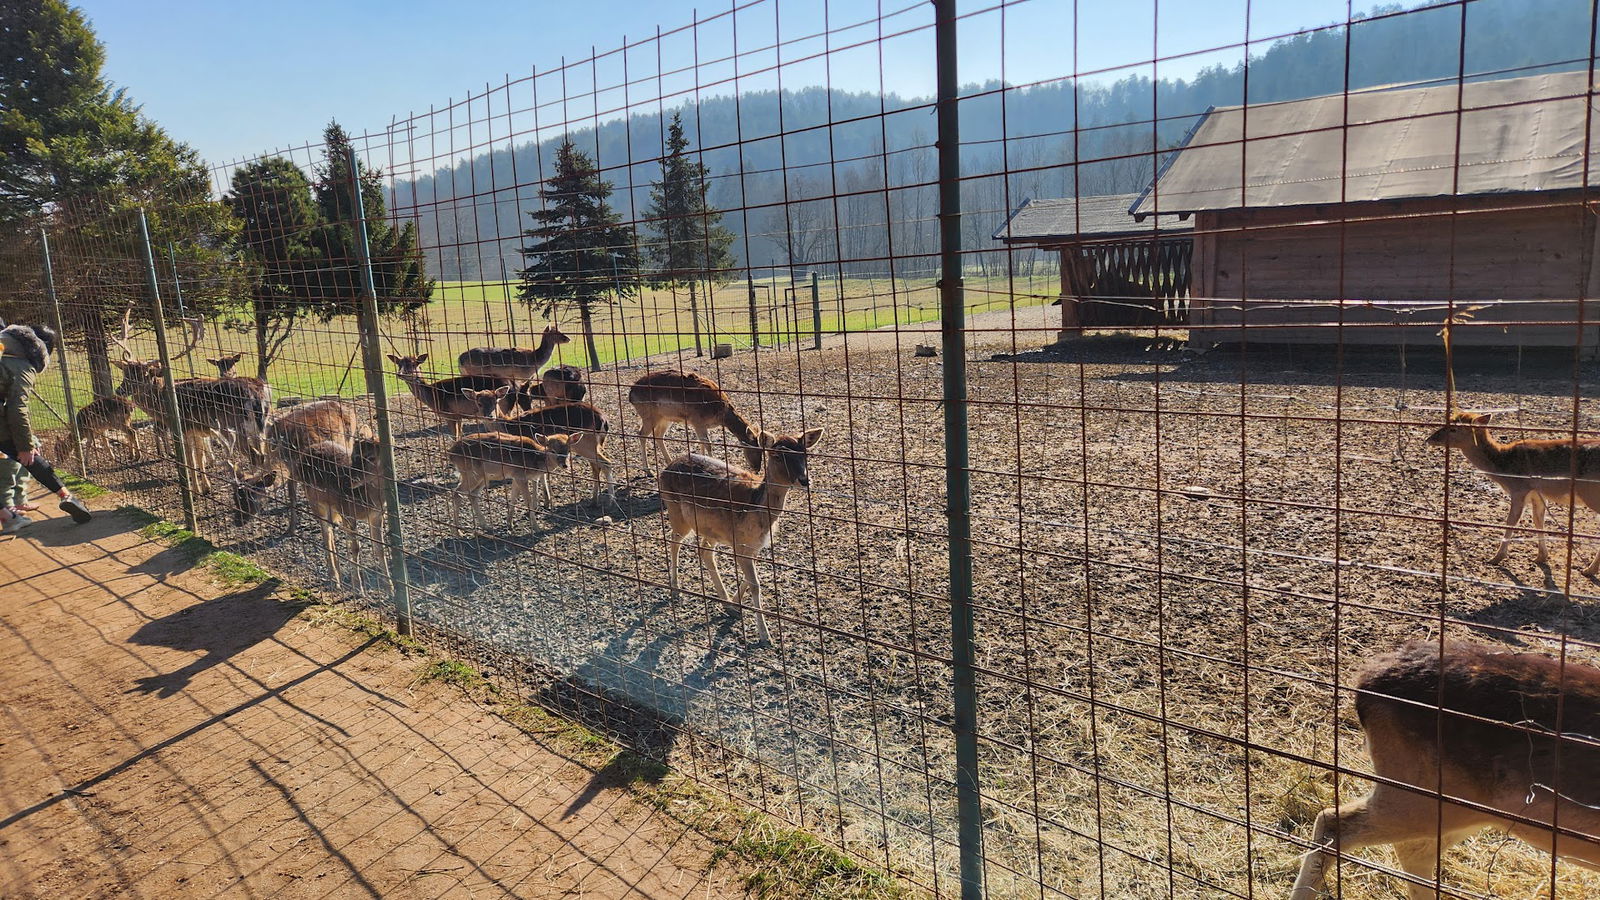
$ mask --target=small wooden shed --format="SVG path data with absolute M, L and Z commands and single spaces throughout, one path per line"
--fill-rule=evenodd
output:
M 1060 254 L 1060 304 L 1062 308 L 1062 337 L 1078 334 L 1085 328 L 1169 325 L 1187 325 L 1193 222 L 1174 219 L 1135 220 L 1128 211 L 1139 195 L 1123 194 L 1091 197 L 1026 200 L 992 236 L 1010 246 L 1033 247 Z
M 1600 119 L 1587 113 L 1594 95 L 1587 71 L 1473 82 L 1382 88 L 1296 101 L 1209 110 L 1131 209 L 1137 219 L 1194 216 L 1194 285 L 1189 320 L 1214 340 L 1289 343 L 1415 343 L 1432 341 L 1450 310 L 1476 306 L 1471 324 L 1455 332 L 1460 344 L 1569 346 L 1596 343 L 1600 309 L 1580 310 L 1580 301 L 1600 297 L 1600 239 L 1589 189 L 1600 177 L 1594 134 Z

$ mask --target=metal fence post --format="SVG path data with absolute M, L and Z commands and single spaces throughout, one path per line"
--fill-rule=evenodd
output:
M 156 333 L 159 358 L 164 375 L 164 399 L 171 428 L 170 439 L 177 468 L 180 497 L 186 528 L 192 533 L 199 534 L 189 461 L 176 389 L 176 376 L 173 372 L 153 251 L 150 239 L 146 211 L 142 206 L 138 211 L 142 246 L 145 259 L 147 287 L 150 299 L 152 323 Z
M 692 282 L 689 287 L 689 295 L 691 310 L 691 324 L 693 329 L 696 357 L 704 356 L 702 345 L 699 320 L 697 295 L 695 286 Z
M 87 477 L 88 471 L 84 449 L 76 418 L 76 406 L 74 402 L 63 320 L 58 296 L 54 285 L 53 268 L 47 229 L 40 228 L 43 269 L 46 293 L 50 303 L 53 326 L 57 334 L 57 352 L 62 380 L 67 423 L 74 446 L 78 465 L 78 473 Z
M 939 294 L 943 365 L 943 391 L 952 654 L 953 702 L 960 871 L 963 900 L 980 900 L 984 886 L 982 815 L 977 744 L 977 720 L 974 657 L 974 613 L 972 605 L 972 557 L 964 305 L 962 273 L 956 1 L 935 0 L 937 143 L 939 186 L 940 266 Z
M 373 398 L 377 434 L 380 446 L 380 467 L 383 480 L 389 573 L 398 633 L 407 636 L 412 634 L 412 619 L 394 453 L 394 446 L 386 384 L 382 367 L 375 282 L 368 241 L 368 232 L 354 147 L 349 147 L 346 158 L 355 219 L 352 223 L 355 230 L 362 295 L 358 313 L 358 325 L 367 387 Z
M 810 274 L 810 279 L 813 334 L 813 349 L 820 351 L 822 347 L 822 329 L 819 284 L 819 273 L 814 269 Z
M 749 326 L 752 349 L 759 349 L 760 345 L 756 291 L 753 275 L 747 273 L 748 306 L 749 312 Z

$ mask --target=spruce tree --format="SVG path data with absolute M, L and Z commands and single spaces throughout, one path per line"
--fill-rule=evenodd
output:
M 650 268 L 645 279 L 653 287 L 688 288 L 697 355 L 702 355 L 698 319 L 697 288 L 705 281 L 726 281 L 735 263 L 730 248 L 736 236 L 720 223 L 723 214 L 707 201 L 709 168 L 686 155 L 689 140 L 685 137 L 680 113 L 675 111 L 668 132 L 665 156 L 661 159 L 662 178 L 652 184 L 651 201 L 646 213 L 647 227 L 652 236 L 645 253 Z
M 519 299 L 530 305 L 540 305 L 548 318 L 563 305 L 578 309 L 592 370 L 599 370 L 599 359 L 593 333 L 593 307 L 636 293 L 638 260 L 632 232 L 607 202 L 614 188 L 600 176 L 593 162 L 567 139 L 558 150 L 554 175 L 539 189 L 543 208 L 528 213 L 537 226 L 522 232 L 529 243 L 519 249 L 528 265 L 520 271 Z

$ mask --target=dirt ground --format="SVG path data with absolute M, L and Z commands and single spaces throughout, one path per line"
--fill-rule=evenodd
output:
M 471 703 L 453 687 L 416 681 L 417 661 L 340 627 L 313 624 L 267 587 L 240 590 L 221 586 L 176 551 L 142 537 L 126 514 L 102 514 L 85 527 L 53 515 L 18 538 L 0 539 L 0 792 L 0 897 L 567 897 L 712 897 L 744 894 L 735 874 L 707 867 L 715 846 L 683 823 L 607 784 L 603 772 L 572 757 L 557 740 L 529 736 Z

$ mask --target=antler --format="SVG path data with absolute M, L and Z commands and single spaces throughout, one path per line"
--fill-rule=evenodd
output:
M 183 320 L 190 324 L 190 333 L 185 348 L 169 358 L 174 361 L 187 357 L 197 346 L 204 336 L 204 321 L 199 316 Z
M 132 330 L 131 321 L 132 304 L 125 309 L 122 319 L 122 335 L 121 339 L 111 338 L 112 342 L 123 351 L 123 362 L 129 362 L 134 361 L 135 357 L 129 345 Z

